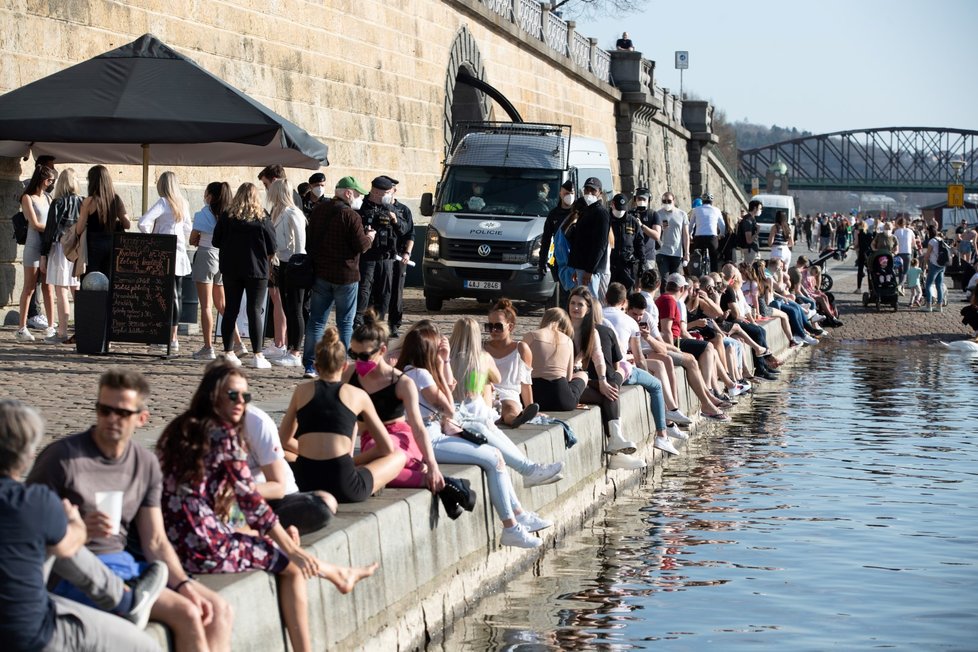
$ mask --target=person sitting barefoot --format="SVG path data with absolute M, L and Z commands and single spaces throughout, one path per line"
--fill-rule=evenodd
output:
M 499 300 L 490 310 L 486 327 L 490 339 L 484 344 L 485 351 L 493 358 L 500 375 L 500 382 L 494 382 L 493 386 L 500 403 L 501 421 L 510 428 L 516 428 L 533 419 L 539 411 L 539 405 L 533 402 L 531 370 L 532 372 L 532 354 L 528 346 L 523 342 L 515 342 L 512 337 L 516 324 L 516 312 L 511 301 L 505 298 Z

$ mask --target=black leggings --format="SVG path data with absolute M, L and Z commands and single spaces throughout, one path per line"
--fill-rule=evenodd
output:
M 565 377 L 554 380 L 549 380 L 541 378 L 532 378 L 534 402 L 539 405 L 541 410 L 548 411 L 569 411 L 574 410 L 580 401 L 581 396 L 585 388 L 584 380 L 578 378 L 568 381 Z
M 288 278 L 288 264 L 283 264 L 278 267 L 277 285 L 279 290 L 286 319 L 287 343 L 289 351 L 300 351 L 305 328 L 305 321 L 303 317 L 303 306 L 306 290 L 291 285 Z
M 299 455 L 293 465 L 293 469 L 297 484 L 302 491 L 322 490 L 332 494 L 339 503 L 354 503 L 366 501 L 373 494 L 374 482 L 371 471 L 365 467 L 355 467 L 352 456 L 346 455 L 326 460 L 315 460 Z
M 692 250 L 701 250 L 705 249 L 709 252 L 710 260 L 710 271 L 715 272 L 719 269 L 718 242 L 718 237 L 714 236 L 694 236 L 693 241 Z
M 581 402 L 589 404 L 598 404 L 600 410 L 603 424 L 620 418 L 620 402 L 617 400 L 612 401 L 599 392 L 597 380 L 591 380 L 588 384 L 581 396 Z M 607 376 L 608 381 L 620 391 L 623 381 L 622 376 L 615 371 Z
M 251 278 L 236 278 L 224 276 L 225 308 L 221 326 L 221 332 L 225 352 L 231 351 L 233 347 L 233 334 L 243 295 L 247 292 L 247 311 L 251 344 L 255 353 L 263 351 L 264 323 L 261 317 L 264 300 L 267 294 L 267 279 Z

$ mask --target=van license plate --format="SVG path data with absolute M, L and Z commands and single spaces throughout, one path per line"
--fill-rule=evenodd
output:
M 467 289 L 499 290 L 501 289 L 501 282 L 497 281 L 489 281 L 467 280 L 463 282 L 463 287 Z

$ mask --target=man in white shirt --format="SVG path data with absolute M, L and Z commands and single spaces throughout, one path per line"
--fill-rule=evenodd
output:
M 710 271 L 715 272 L 719 269 L 718 241 L 719 237 L 725 234 L 725 225 L 721 211 L 712 205 L 713 199 L 712 193 L 707 192 L 702 197 L 702 205 L 693 209 L 690 217 L 690 221 L 693 234 L 693 250 L 707 250 L 709 254 L 710 266 Z

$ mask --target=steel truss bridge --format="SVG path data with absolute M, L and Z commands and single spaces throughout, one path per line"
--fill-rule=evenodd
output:
M 943 128 L 908 127 L 889 127 L 828 133 L 784 141 L 763 147 L 739 152 L 738 176 L 749 193 L 755 176 L 764 190 L 769 167 L 779 161 L 785 163 L 789 190 L 849 190 L 858 191 L 945 192 L 948 185 L 956 181 L 950 161 L 963 160 L 958 182 L 964 184 L 967 192 L 974 192 L 978 186 L 978 131 Z

